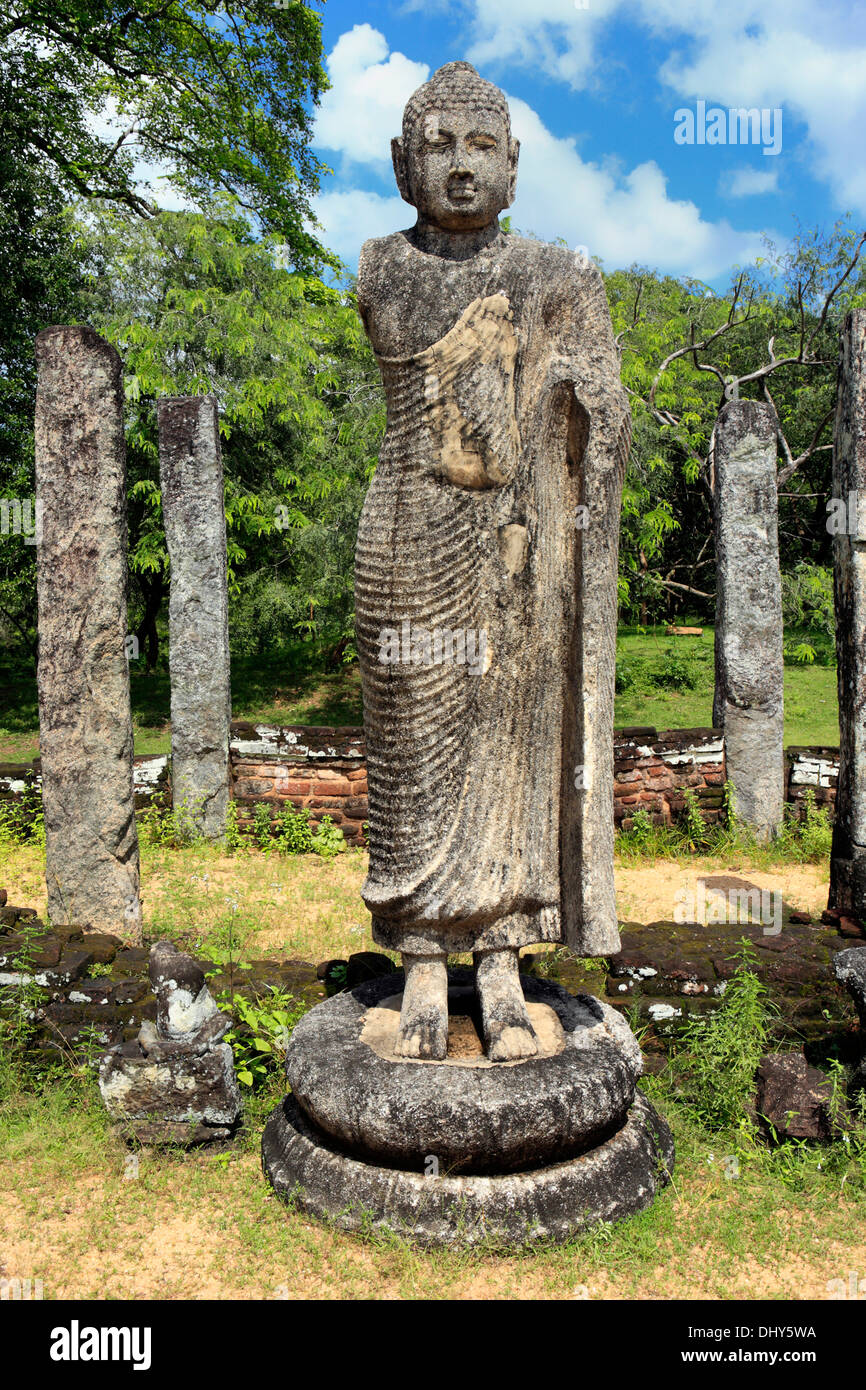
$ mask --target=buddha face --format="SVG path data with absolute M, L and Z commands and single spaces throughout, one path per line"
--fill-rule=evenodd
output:
M 513 200 L 518 148 L 517 142 L 509 139 L 508 130 L 500 114 L 457 102 L 426 114 L 415 128 L 407 148 L 398 139 L 391 144 L 397 180 L 404 198 L 416 207 L 421 218 L 445 230 L 455 232 L 480 230 L 490 225 Z

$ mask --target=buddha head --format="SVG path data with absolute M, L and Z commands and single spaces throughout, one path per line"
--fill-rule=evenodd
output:
M 514 199 L 519 145 L 511 136 L 509 110 L 503 93 L 466 62 L 452 62 L 437 70 L 410 98 L 403 113 L 402 137 L 392 140 L 392 155 L 398 187 L 404 200 L 416 207 L 420 219 L 449 232 L 474 231 L 488 227 Z

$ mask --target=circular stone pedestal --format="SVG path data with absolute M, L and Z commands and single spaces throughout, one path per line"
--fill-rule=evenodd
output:
M 667 1126 L 634 1087 L 641 1068 L 640 1048 L 622 1016 L 590 995 L 572 996 L 552 982 L 521 977 L 529 1012 L 540 1043 L 539 1056 L 518 1062 L 490 1064 L 480 1046 L 471 971 L 449 971 L 449 1054 L 443 1063 L 396 1058 L 392 1051 L 401 1000 L 394 977 L 372 981 L 316 1007 L 295 1028 L 286 1067 L 293 1093 L 270 1115 L 263 1138 L 263 1170 L 280 1196 L 351 1231 L 362 1226 L 384 1228 L 424 1245 L 524 1244 L 539 1239 L 561 1240 L 597 1222 L 622 1218 L 646 1207 L 670 1177 L 674 1145 Z

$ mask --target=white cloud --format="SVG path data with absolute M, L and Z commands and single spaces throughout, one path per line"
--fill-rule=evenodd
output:
M 578 154 L 574 141 L 555 137 L 526 103 L 512 97 L 509 102 L 514 130 L 521 142 L 518 195 L 511 212 L 515 226 L 550 239 L 562 235 L 572 246 L 585 245 L 592 256 L 601 256 L 608 269 L 639 262 L 676 274 L 689 274 L 709 281 L 733 264 L 751 261 L 762 249 L 760 232 L 737 232 L 727 221 L 707 222 L 693 201 L 672 199 L 667 193 L 666 178 L 656 162 L 646 162 L 627 172 L 586 162 Z
M 750 38 L 742 30 L 729 32 L 722 22 L 707 35 L 704 45 L 691 61 L 671 57 L 662 69 L 661 78 L 682 95 L 711 98 L 733 106 L 781 107 L 790 125 L 792 116 L 803 122 L 808 130 L 808 157 L 813 177 L 828 183 L 840 205 L 866 211 L 866 170 L 863 159 L 863 132 L 866 127 L 866 43 L 858 46 L 849 27 L 841 26 L 835 33 L 832 16 L 820 30 L 816 29 L 814 7 L 798 3 L 788 12 L 771 0 L 765 31 Z
M 430 70 L 428 65 L 411 61 L 400 53 L 389 53 L 387 42 L 382 34 L 366 23 L 357 25 L 339 38 L 327 61 L 332 86 L 323 98 L 316 117 L 314 142 L 326 148 L 338 150 L 350 159 L 360 162 L 390 161 L 390 139 L 400 133 L 403 108 L 412 92 L 428 78 Z
M 726 197 L 737 198 L 767 194 L 777 191 L 778 183 L 778 170 L 774 168 L 766 170 L 746 166 L 734 169 L 725 173 L 720 181 L 720 189 Z
M 711 279 L 725 272 L 732 263 L 751 261 L 762 249 L 759 232 L 738 233 L 727 221 L 707 222 L 694 202 L 669 198 L 664 174 L 655 162 L 646 162 L 627 172 L 581 160 L 574 140 L 557 138 L 547 129 L 536 112 L 522 100 L 510 100 L 515 135 L 522 141 L 517 201 L 511 211 L 515 226 L 546 238 L 565 237 L 572 246 L 585 245 L 610 268 L 641 262 L 670 272 Z M 384 36 L 365 24 L 342 36 L 328 61 L 334 83 L 332 111 L 355 112 L 354 122 L 347 117 L 332 126 L 332 148 L 378 170 L 388 153 L 387 139 L 399 129 L 400 115 L 407 96 L 426 75 L 426 69 L 398 94 L 392 87 L 386 125 L 383 119 L 384 105 L 375 105 L 363 120 L 355 95 L 371 88 L 370 74 L 406 71 L 406 61 L 400 54 L 389 54 Z M 323 193 L 313 207 L 324 228 L 324 241 L 353 265 L 363 240 L 411 225 L 414 215 L 395 193 L 388 196 L 355 188 Z
M 861 155 L 866 124 L 866 13 L 861 0 L 824 0 L 818 8 L 812 0 L 688 0 L 589 0 L 585 10 L 566 0 L 464 0 L 471 17 L 469 57 L 481 63 L 522 65 L 580 88 L 604 80 L 604 59 L 599 45 L 605 23 L 614 16 L 669 43 L 669 55 L 659 68 L 658 79 L 677 96 L 737 106 L 782 107 L 786 117 L 802 121 L 808 130 L 807 155 L 813 177 L 828 183 L 840 205 L 866 211 L 866 163 Z
M 620 4 L 622 0 L 589 0 L 586 8 L 579 7 L 574 0 L 534 0 L 530 6 L 523 0 L 471 0 L 472 22 L 470 43 L 467 54 L 470 61 L 484 65 L 519 64 L 534 68 L 540 67 L 549 74 L 574 86 L 584 86 L 591 77 L 597 29 Z
M 384 236 L 412 224 L 414 220 L 413 210 L 406 205 L 398 194 L 383 196 L 374 192 L 359 189 L 325 192 L 313 200 L 313 210 L 322 227 L 322 241 L 348 264 L 354 266 L 362 243 L 369 238 Z

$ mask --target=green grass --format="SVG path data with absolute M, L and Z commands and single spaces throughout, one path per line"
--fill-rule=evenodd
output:
M 303 670 L 301 653 L 291 651 L 257 657 L 234 657 L 232 661 L 232 706 L 234 719 L 282 725 L 359 725 L 363 719 L 358 666 L 347 666 L 328 673 Z M 38 757 L 38 710 L 35 671 L 32 663 L 0 658 L 0 762 L 24 763 Z M 170 751 L 170 682 L 167 668 L 149 674 L 134 662 L 131 666 L 131 697 L 136 754 L 148 755 L 166 754 Z
M 765 1043 L 756 1022 L 755 994 L 731 990 L 718 1022 L 682 1037 L 680 1056 L 660 1075 L 641 1084 L 672 1127 L 678 1148 L 674 1180 L 650 1209 L 619 1225 L 601 1225 L 559 1247 L 542 1246 L 524 1253 L 417 1251 L 402 1242 L 373 1234 L 349 1236 L 280 1205 L 261 1176 L 259 1149 L 264 1120 L 284 1091 L 276 1067 L 260 1090 L 247 1090 L 246 1134 L 227 1152 L 138 1151 L 130 1172 L 130 1150 L 112 1133 L 89 1069 L 69 1056 L 49 1070 L 43 1063 L 20 1066 L 10 1039 L 0 1037 L 0 1240 L 7 1278 L 42 1278 L 45 1299 L 219 1298 L 566 1299 L 601 1298 L 826 1299 L 851 1270 L 866 1270 L 866 1132 L 858 1125 L 846 1141 L 824 1146 L 790 1143 L 769 1149 L 743 1121 L 752 1060 Z M 313 962 L 369 946 L 367 918 L 357 898 L 366 858 L 352 851 L 329 863 L 310 856 L 287 858 L 250 851 L 227 857 L 211 849 L 147 850 L 143 866 L 148 933 L 167 936 L 190 950 L 210 942 L 245 958 L 301 956 Z M 0 846 L 0 874 L 17 900 L 41 906 L 45 860 L 34 847 Z
M 714 682 L 713 629 L 704 625 L 701 637 L 667 637 L 663 626 L 641 633 L 633 629 L 621 629 L 618 639 L 618 687 L 631 671 L 635 680 L 624 689 L 618 689 L 615 706 L 616 726 L 649 725 L 660 730 L 711 726 Z M 839 746 L 836 666 L 816 664 L 808 665 L 786 663 L 784 672 L 785 694 L 785 745 Z M 694 681 L 694 687 L 659 688 L 655 681 L 677 678 L 680 665 L 685 668 L 680 679 Z
M 615 709 L 616 726 L 651 725 L 660 730 L 712 725 L 713 679 L 713 629 L 705 626 L 701 637 L 668 637 L 660 627 L 642 632 L 624 627 L 618 638 L 618 688 Z M 234 657 L 232 664 L 233 718 L 273 724 L 358 725 L 363 719 L 359 672 L 356 664 L 325 674 L 304 669 L 305 650 L 297 649 L 258 657 Z M 785 668 L 785 744 L 837 746 L 839 741 L 835 666 L 816 663 L 812 665 L 787 664 Z M 38 756 L 38 712 L 33 664 L 0 659 L 0 761 L 27 762 Z M 134 663 L 130 671 L 135 744 L 137 754 L 163 754 L 170 751 L 170 688 L 167 668 L 149 674 Z
M 560 1246 L 541 1245 L 527 1252 L 416 1251 L 400 1240 L 374 1234 L 348 1235 L 280 1205 L 260 1173 L 259 1148 L 266 1112 L 281 1099 L 281 1083 L 251 1096 L 244 1135 L 228 1152 L 143 1150 L 133 1155 L 113 1134 L 88 1069 L 65 1064 L 23 1086 L 6 1057 L 0 1065 L 0 1173 L 5 1198 L 0 1215 L 6 1278 L 42 1278 L 45 1299 L 221 1298 L 430 1299 L 828 1299 L 834 1282 L 864 1268 L 864 1198 L 862 1144 L 784 1145 L 773 1151 L 751 1141 L 738 1128 L 707 1130 L 661 1078 L 642 1083 L 672 1126 L 678 1151 L 672 1182 L 649 1209 L 625 1222 L 599 1225 Z

